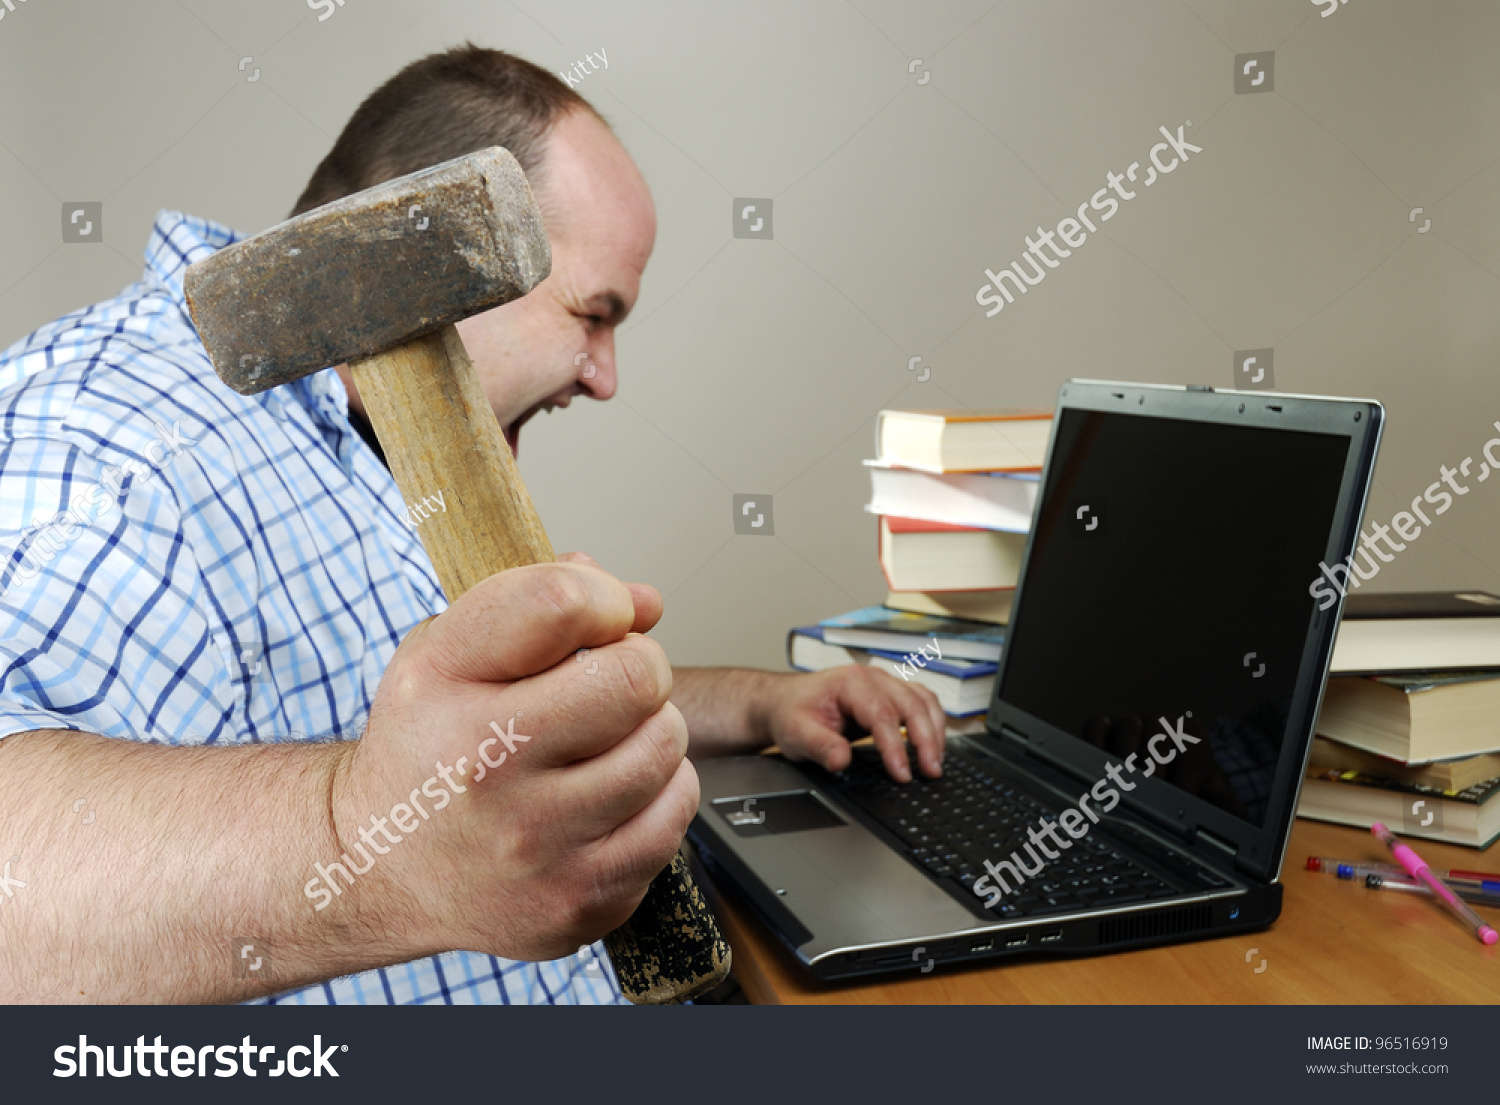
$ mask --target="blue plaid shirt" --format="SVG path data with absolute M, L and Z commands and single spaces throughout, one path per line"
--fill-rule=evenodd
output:
M 252 397 L 238 396 L 218 380 L 192 325 L 182 290 L 186 267 L 239 238 L 226 227 L 174 212 L 161 212 L 148 242 L 144 278 L 115 297 L 48 324 L 0 355 L 0 737 L 36 729 L 73 729 L 173 745 L 251 743 L 358 735 L 381 677 L 404 634 L 447 604 L 392 478 L 347 419 L 347 392 L 332 369 Z M 623 1003 L 600 943 L 592 952 L 548 963 L 517 962 L 461 951 L 338 979 L 272 999 L 300 1003 Z

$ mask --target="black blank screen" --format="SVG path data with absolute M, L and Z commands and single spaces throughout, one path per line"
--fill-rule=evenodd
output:
M 1009 633 L 1000 699 L 1120 758 L 1162 729 L 1160 715 L 1173 721 L 1192 712 L 1187 730 L 1206 739 L 1157 776 L 1257 826 L 1262 826 L 1315 600 L 1308 594 L 1328 542 L 1348 447 L 1348 437 L 1068 409 L 1059 421 L 1015 623 Z

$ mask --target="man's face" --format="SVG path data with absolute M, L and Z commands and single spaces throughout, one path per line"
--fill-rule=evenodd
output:
M 524 298 L 464 320 L 456 325 L 513 451 L 517 449 L 520 427 L 540 410 L 567 406 L 576 395 L 607 401 L 616 391 L 615 329 L 635 303 L 642 273 L 654 245 L 656 222 L 651 194 L 633 161 L 607 128 L 589 112 L 574 110 L 556 123 L 544 152 L 545 178 L 535 193 L 551 244 L 552 266 L 549 277 Z

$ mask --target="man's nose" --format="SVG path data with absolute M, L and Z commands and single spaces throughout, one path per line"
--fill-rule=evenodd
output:
M 617 383 L 614 341 L 611 337 L 593 343 L 588 352 L 588 358 L 577 379 L 577 383 L 593 398 L 600 401 L 609 400 L 617 390 Z

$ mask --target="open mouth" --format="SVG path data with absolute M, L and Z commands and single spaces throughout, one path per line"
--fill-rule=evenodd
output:
M 504 435 L 513 455 L 518 453 L 519 437 L 522 426 L 538 413 L 544 411 L 549 413 L 556 407 L 566 408 L 571 400 L 571 395 L 560 399 L 550 399 L 537 404 L 528 410 L 510 424 L 504 428 Z
M 547 403 L 540 403 L 523 413 L 520 417 L 504 428 L 505 437 L 513 455 L 518 453 L 520 431 L 523 425 L 536 414 L 547 407 Z

